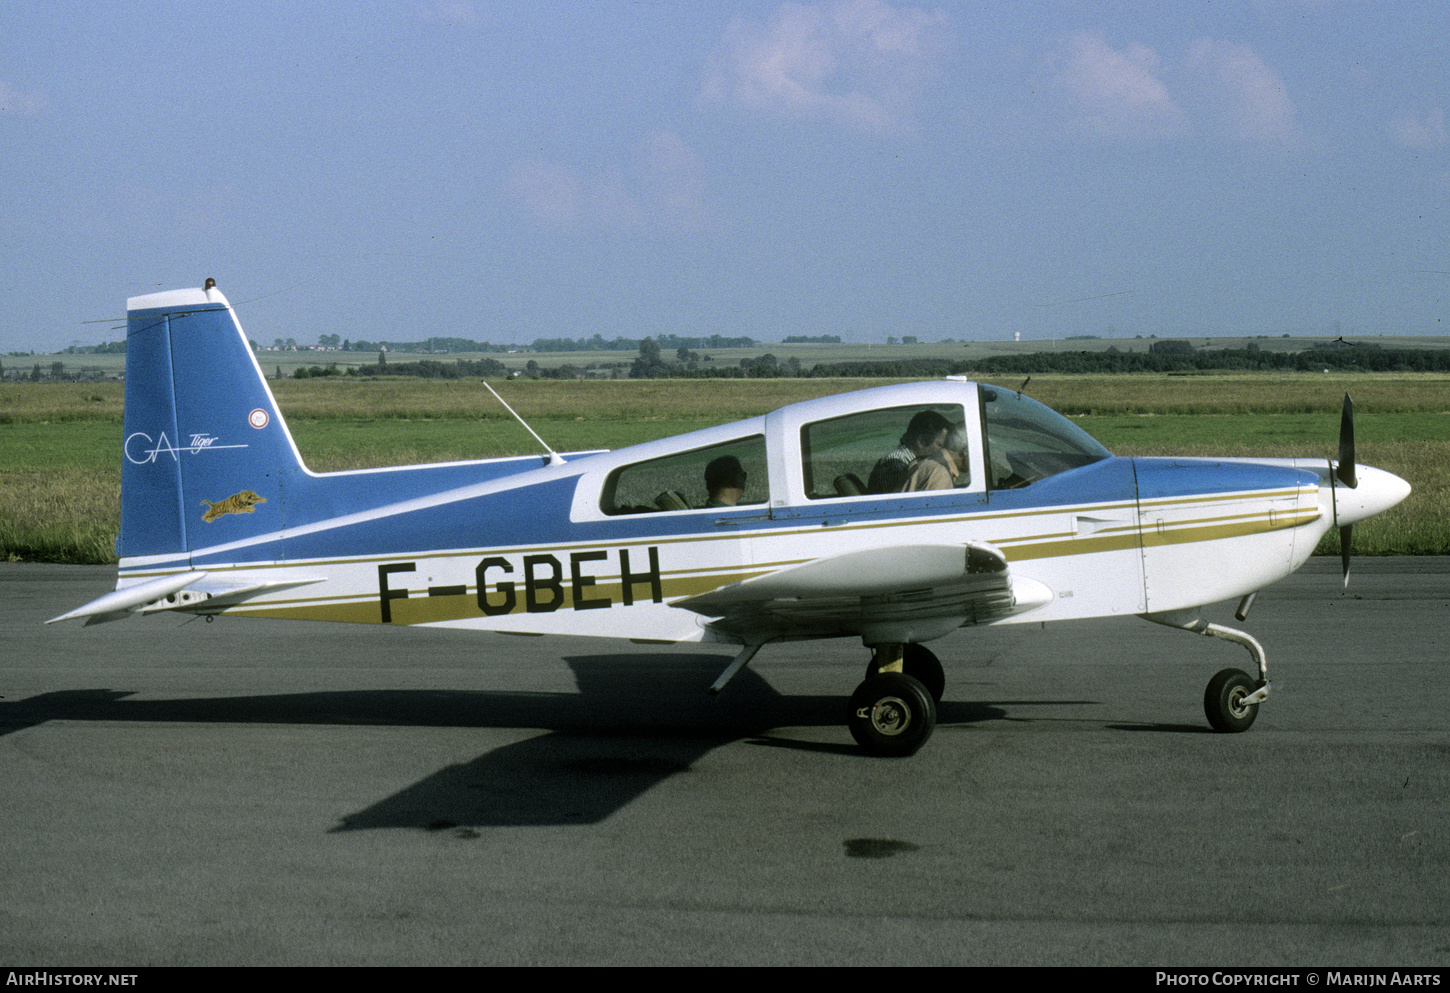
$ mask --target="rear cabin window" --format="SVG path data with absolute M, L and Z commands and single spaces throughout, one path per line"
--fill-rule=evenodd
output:
M 766 503 L 769 494 L 764 437 L 757 435 L 741 439 L 622 467 L 609 476 L 601 497 L 601 510 L 610 515 L 650 513 L 708 508 L 726 509 L 730 507 Z
M 959 453 L 969 444 L 964 432 L 964 411 L 960 404 L 936 404 L 877 409 L 804 425 L 801 436 L 805 491 L 809 499 L 820 500 L 867 494 L 905 492 L 913 470 L 925 457 L 940 460 L 944 468 L 933 477 L 942 485 L 967 486 L 970 480 L 967 458 L 952 459 L 950 472 L 945 467 L 948 463 L 941 459 L 941 449 L 925 455 L 911 447 L 911 438 L 906 438 L 912 425 L 947 425 L 938 432 L 943 448 L 955 444 Z

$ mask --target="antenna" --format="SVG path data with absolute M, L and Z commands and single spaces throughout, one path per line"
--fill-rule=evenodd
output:
M 564 464 L 565 460 L 546 443 L 527 423 L 484 379 L 483 384 L 496 399 L 519 421 L 549 454 L 549 465 L 555 465 Z

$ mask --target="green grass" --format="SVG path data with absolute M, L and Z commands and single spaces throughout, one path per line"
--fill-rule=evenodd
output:
M 543 452 L 538 444 L 517 421 L 440 419 L 338 420 L 288 422 L 308 467 L 319 472 L 432 462 L 444 462 Z M 556 452 L 619 448 L 714 425 L 716 421 L 660 419 L 643 422 L 536 419 L 532 425 Z
M 1408 478 L 1415 490 L 1401 506 L 1355 529 L 1357 554 L 1450 554 L 1450 377 L 1400 375 L 1345 377 L 1243 375 L 1208 377 L 1033 377 L 1028 393 L 1067 413 L 1118 455 L 1336 456 L 1340 401 L 1347 390 L 1357 399 L 1357 459 Z M 112 542 L 118 527 L 122 394 L 119 383 L 39 384 L 0 383 L 0 559 L 69 562 L 113 562 Z M 537 444 L 478 382 L 329 380 L 278 381 L 275 390 L 306 464 L 318 472 L 538 452 Z M 596 381 L 590 382 L 515 381 L 495 387 L 557 451 L 615 448 L 763 413 L 798 400 L 877 385 L 881 380 Z M 1318 549 L 1321 554 L 1338 554 L 1333 532 Z
M 1186 445 L 1227 455 L 1232 447 L 1251 447 L 1256 455 L 1279 449 L 1284 456 L 1310 455 L 1337 456 L 1339 419 L 1325 414 L 1254 414 L 1234 415 L 1107 415 L 1079 416 L 1072 419 L 1110 449 L 1163 447 L 1181 451 Z M 1450 412 L 1394 413 L 1369 412 L 1356 416 L 1356 447 L 1393 442 L 1425 442 L 1450 441 Z
M 60 421 L 0 425 L 0 435 L 3 439 L 0 488 L 0 559 L 78 563 L 114 562 L 113 541 L 119 522 L 121 424 L 114 421 Z

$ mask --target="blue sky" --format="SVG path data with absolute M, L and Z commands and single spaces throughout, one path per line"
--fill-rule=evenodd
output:
M 27 3 L 0 3 L 0 352 L 118 340 L 112 325 L 129 296 L 217 279 L 253 339 L 466 337 L 524 344 L 538 337 L 840 334 L 845 340 L 1050 338 L 1070 335 L 1443 334 L 1450 277 L 1450 9 L 1438 3 L 1311 0 L 891 3 L 879 0 L 804 2 L 487 2 L 481 0 Z

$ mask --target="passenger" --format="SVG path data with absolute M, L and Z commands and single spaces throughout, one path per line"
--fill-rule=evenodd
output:
M 970 483 L 966 430 L 964 424 L 957 424 L 948 435 L 940 451 L 918 459 L 913 465 L 902 487 L 902 492 L 914 492 L 926 490 L 947 489 Z
M 882 457 L 872 469 L 866 491 L 875 494 L 901 491 L 914 462 L 940 450 L 952 425 L 945 417 L 936 411 L 924 410 L 913 416 L 897 447 Z
M 705 483 L 709 498 L 704 506 L 715 508 L 736 506 L 742 497 L 746 484 L 747 474 L 736 456 L 722 456 L 710 461 L 705 470 Z

